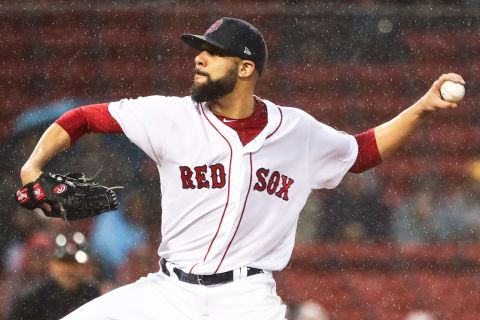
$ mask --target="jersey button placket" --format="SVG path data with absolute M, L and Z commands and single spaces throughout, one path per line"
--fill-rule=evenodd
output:
M 229 228 L 229 232 L 226 235 L 224 246 L 221 252 L 220 259 L 222 259 L 227 248 L 234 235 L 238 225 L 240 222 L 240 218 L 242 211 L 245 198 L 248 192 L 248 188 L 250 179 L 250 153 L 246 152 L 243 149 L 238 151 L 238 168 L 236 171 L 236 191 L 234 200 L 236 204 L 235 211 L 231 216 L 232 220 Z M 226 260 L 235 252 L 235 248 L 233 244 L 228 248 L 228 252 L 225 256 L 222 262 L 222 266 L 228 264 L 225 260 Z
M 244 189 L 249 186 L 245 186 L 245 176 L 247 169 L 249 173 L 249 162 L 244 159 L 248 158 L 245 153 L 243 144 L 235 131 L 222 123 L 208 110 L 206 110 L 208 117 L 213 123 L 217 123 L 221 133 L 228 141 L 232 149 L 232 160 L 230 174 L 230 198 L 217 239 L 215 240 L 204 264 L 208 265 L 208 270 L 215 270 L 219 264 L 234 233 L 241 213 L 243 202 L 242 198 L 245 194 Z M 246 183 L 250 182 L 247 179 Z M 195 268 L 197 269 L 200 265 Z
M 218 265 L 225 249 L 230 239 L 231 230 L 235 223 L 237 214 L 238 216 L 238 208 L 237 197 L 239 185 L 239 173 L 240 165 L 239 156 L 241 152 L 231 135 L 225 134 L 232 148 L 232 159 L 229 178 L 228 175 L 226 180 L 230 179 L 230 194 L 227 207 L 217 236 L 206 258 L 206 260 L 196 266 L 195 270 L 199 271 L 205 268 L 207 269 L 205 271 L 213 273 Z M 225 189 L 225 194 L 226 196 L 228 186 L 226 184 Z M 226 197 L 222 199 L 226 202 Z M 229 170 L 226 168 L 227 174 Z
M 232 144 L 234 156 L 232 160 L 231 181 L 231 191 L 229 207 L 225 216 L 223 225 L 222 226 L 222 236 L 219 240 L 216 247 L 215 254 L 210 257 L 214 258 L 216 268 L 220 262 L 237 226 L 241 211 L 242 197 L 245 193 L 245 174 L 247 169 L 245 165 L 249 165 L 245 160 L 245 155 L 242 149 L 243 146 L 239 146 L 240 140 L 236 143 Z

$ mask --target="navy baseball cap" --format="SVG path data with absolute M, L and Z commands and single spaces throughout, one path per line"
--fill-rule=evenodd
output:
M 184 34 L 180 37 L 185 43 L 194 48 L 200 50 L 202 44 L 206 43 L 210 44 L 244 60 L 252 60 L 260 75 L 263 71 L 267 61 L 268 54 L 265 41 L 259 30 L 249 23 L 240 19 L 225 17 L 214 22 L 203 35 Z

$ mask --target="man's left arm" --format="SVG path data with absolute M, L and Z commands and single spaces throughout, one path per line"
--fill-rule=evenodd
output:
M 445 101 L 441 98 L 440 89 L 442 85 L 445 81 L 451 81 L 465 85 L 465 82 L 461 76 L 453 73 L 443 75 L 436 80 L 428 91 L 423 97 L 410 107 L 391 120 L 379 126 L 374 129 L 375 137 L 381 159 L 384 160 L 391 156 L 404 142 L 416 128 L 420 126 L 426 117 L 435 111 L 445 109 L 457 108 L 457 104 Z
M 445 101 L 441 98 L 440 91 L 441 85 L 446 81 L 451 81 L 465 85 L 465 83 L 461 76 L 453 73 L 443 75 L 436 81 L 425 95 L 413 105 L 399 114 L 397 117 L 381 125 L 360 134 L 355 135 L 358 147 L 358 152 L 356 161 L 349 170 L 349 172 L 356 173 L 361 173 L 370 169 L 376 166 L 389 157 L 400 147 L 411 134 L 424 120 L 427 116 L 437 110 L 444 109 L 456 108 L 458 104 Z

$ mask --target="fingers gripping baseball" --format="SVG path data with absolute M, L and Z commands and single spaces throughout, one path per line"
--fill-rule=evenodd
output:
M 447 82 L 452 82 L 456 84 L 460 84 L 463 86 L 466 84 L 464 80 L 460 75 L 453 73 L 448 73 L 440 76 L 433 84 L 426 94 L 422 97 L 421 101 L 422 109 L 428 112 L 437 110 L 442 109 L 449 109 L 458 107 L 456 102 L 447 101 L 444 97 L 442 99 L 441 90 L 442 86 Z

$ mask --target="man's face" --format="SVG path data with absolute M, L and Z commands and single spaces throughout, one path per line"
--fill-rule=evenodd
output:
M 216 100 L 232 92 L 236 85 L 238 77 L 238 63 L 235 57 L 228 56 L 228 54 L 221 50 L 210 45 L 206 44 L 202 46 L 200 54 L 195 59 L 195 75 L 193 84 L 190 90 L 191 97 L 196 102 L 206 102 Z

